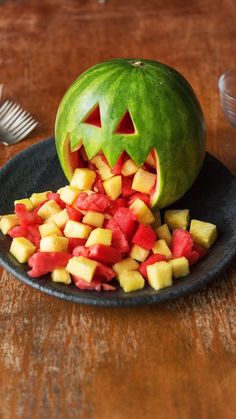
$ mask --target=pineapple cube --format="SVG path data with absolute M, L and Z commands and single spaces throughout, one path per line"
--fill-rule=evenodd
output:
M 30 198 L 29 198 L 34 208 L 36 207 L 44 201 L 47 200 L 47 196 L 46 196 L 48 192 L 52 192 L 50 191 L 44 191 L 46 192 L 37 193 L 33 193 Z
M 145 225 L 153 223 L 155 220 L 155 219 L 152 213 L 147 206 L 142 200 L 138 199 L 137 199 L 131 204 L 130 208 L 135 216 L 139 222 L 145 224 Z
M 61 211 L 61 209 L 59 205 L 53 199 L 48 201 L 44 204 L 42 206 L 37 212 L 40 217 L 44 220 L 48 219 L 49 218 L 53 215 Z
M 76 200 L 79 195 L 80 192 L 78 188 L 74 186 L 66 186 L 63 188 L 61 188 L 60 192 L 60 196 L 61 200 L 65 202 L 67 204 L 72 205 L 75 200 Z
M 154 229 L 161 226 L 161 215 L 160 211 L 155 211 L 154 210 L 153 215 L 155 219 L 155 220 L 152 224 L 152 226 Z
M 164 219 L 165 221 L 168 225 L 171 230 L 178 228 L 180 228 L 186 230 L 188 227 L 190 219 L 189 210 L 190 209 L 186 209 L 182 210 L 169 210 L 165 211 Z
M 172 285 L 173 284 L 172 279 L 172 269 L 168 262 L 162 261 L 161 262 L 157 262 L 154 264 L 147 266 L 147 269 L 148 281 L 151 287 L 155 289 L 157 291 L 164 288 Z
M 72 179 L 70 183 L 70 185 L 75 187 L 83 191 L 88 189 L 90 190 L 95 180 L 96 176 L 96 172 L 88 168 L 77 168 L 74 173 Z
M 48 221 L 48 222 L 39 226 L 39 230 L 41 237 L 45 237 L 54 235 L 58 236 L 62 236 L 61 230 L 58 227 L 53 221 Z
M 31 244 L 33 243 L 24 237 L 16 237 L 18 238 L 13 238 L 10 248 L 10 253 L 16 258 L 18 262 L 22 263 L 26 263 L 31 255 L 35 252 L 36 248 L 33 244 Z
M 33 210 L 33 208 L 34 208 L 32 203 L 30 199 L 29 198 L 25 198 L 23 199 L 15 200 L 14 203 L 14 205 L 19 204 L 24 204 L 28 212 L 29 211 Z
M 64 235 L 67 237 L 72 238 L 82 238 L 87 239 L 92 229 L 90 226 L 85 225 L 82 223 L 72 220 L 68 220 L 65 227 L 64 231 Z
M 50 218 L 45 221 L 49 222 L 53 221 L 60 229 L 64 228 L 66 224 L 69 219 L 69 217 L 66 208 L 60 211 L 61 212 L 56 213 L 50 217 Z
M 18 218 L 16 214 L 7 214 L 9 215 L 5 215 L 1 216 L 0 223 L 0 229 L 4 235 L 8 234 L 9 231 L 14 227 L 18 225 L 19 225 Z
M 156 168 L 156 164 L 155 157 L 153 155 L 152 151 L 150 151 L 145 161 L 145 163 L 147 163 L 150 167 L 155 168 Z
M 192 236 L 194 242 L 198 244 L 207 249 L 208 249 L 212 246 L 215 241 L 217 237 L 217 229 L 215 224 L 214 226 L 214 224 L 193 219 L 194 220 L 191 220 L 190 228 L 190 232 Z
M 90 234 L 86 243 L 87 248 L 88 247 L 97 244 L 102 244 L 107 246 L 111 246 L 112 236 L 112 231 L 108 229 L 100 228 L 95 228 Z
M 121 286 L 125 292 L 130 292 L 138 290 L 143 288 L 145 284 L 145 281 L 141 274 L 137 271 L 123 271 L 119 276 L 119 281 Z
M 83 218 L 82 222 L 86 224 L 91 225 L 95 227 L 102 227 L 104 221 L 105 215 L 101 213 L 94 211 L 87 211 L 86 215 Z
M 138 261 L 139 262 L 144 262 L 148 256 L 149 255 L 149 251 L 138 245 L 134 244 L 130 252 L 130 257 Z
M 155 184 L 156 180 L 156 175 L 153 174 L 146 171 L 142 169 L 139 169 L 134 176 L 132 184 L 132 189 L 143 193 L 149 193 L 151 189 Z
M 55 235 L 51 235 L 53 236 L 48 236 L 41 238 L 40 243 L 40 251 L 43 252 L 63 252 L 67 251 L 68 245 L 68 239 L 65 237 L 59 237 Z
M 103 186 L 107 195 L 113 200 L 117 199 L 120 194 L 121 194 L 122 190 L 122 179 L 120 175 L 119 175 L 112 177 L 113 178 L 106 180 L 104 183 L 103 181 Z
M 129 176 L 135 174 L 139 169 L 139 168 L 132 159 L 128 159 L 122 166 L 121 174 L 124 176 Z
M 155 230 L 157 234 L 158 239 L 162 239 L 166 241 L 166 242 L 169 247 L 171 245 L 172 237 L 172 236 L 169 229 L 167 224 L 163 224 Z
M 51 276 L 53 282 L 57 282 L 66 284 L 70 284 L 71 282 L 71 278 L 69 272 L 64 268 L 57 268 L 52 271 Z
M 118 276 L 123 272 L 130 271 L 134 271 L 138 269 L 140 264 L 130 257 L 125 259 L 124 259 L 119 262 L 118 262 L 112 266 L 113 270 L 115 271 Z
M 173 259 L 169 261 L 169 263 L 172 269 L 172 273 L 174 278 L 177 278 L 182 277 L 188 275 L 190 271 L 189 268 L 189 264 L 188 260 L 184 257 L 180 257 L 180 258 Z
M 91 282 L 95 273 L 98 263 L 85 257 L 81 256 L 77 257 L 78 256 L 73 256 L 69 261 L 66 268 L 69 273 L 73 275 L 78 276 L 82 279 L 88 282 Z
M 152 250 L 154 254 L 161 254 L 165 256 L 166 256 L 167 259 L 171 259 L 172 258 L 172 254 L 170 249 L 166 243 L 166 241 L 162 239 L 155 241 L 153 248 L 152 249 Z
M 91 163 L 95 165 L 102 180 L 105 181 L 113 177 L 114 175 L 111 171 L 110 167 L 105 163 L 100 155 L 96 156 L 91 160 Z

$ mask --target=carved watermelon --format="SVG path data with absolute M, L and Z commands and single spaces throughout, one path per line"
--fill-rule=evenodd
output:
M 62 100 L 57 113 L 55 134 L 57 150 L 60 162 L 66 176 L 70 180 L 74 170 L 78 163 L 76 151 L 83 145 L 89 158 L 93 158 L 100 150 L 104 153 L 111 167 L 115 165 L 123 151 L 127 152 L 132 159 L 139 165 L 143 164 L 150 151 L 154 149 L 156 154 L 157 172 L 158 179 L 155 192 L 152 196 L 152 205 L 162 208 L 176 201 L 189 189 L 195 180 L 201 168 L 205 153 L 205 125 L 202 110 L 195 94 L 188 82 L 175 70 L 163 64 L 154 61 L 131 59 L 116 59 L 96 65 L 84 72 L 70 87 Z

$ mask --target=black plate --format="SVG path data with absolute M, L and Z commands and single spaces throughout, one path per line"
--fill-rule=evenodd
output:
M 192 218 L 208 221 L 217 224 L 219 237 L 206 259 L 200 262 L 191 269 L 191 274 L 182 279 L 176 280 L 172 287 L 156 292 L 148 286 L 141 290 L 127 294 L 120 289 L 114 292 L 107 292 L 81 291 L 72 284 L 69 286 L 53 283 L 48 274 L 40 279 L 32 279 L 27 274 L 28 267 L 17 262 L 9 252 L 11 239 L 0 233 L 0 263 L 17 278 L 35 288 L 53 296 L 79 303 L 107 306 L 124 306 L 159 302 L 175 298 L 194 291 L 209 283 L 227 268 L 233 260 L 236 254 L 236 182 L 235 178 L 224 165 L 211 155 L 207 154 L 203 168 L 199 177 L 192 188 L 183 198 L 172 206 L 176 208 L 190 208 Z M 57 157 L 53 138 L 41 142 L 31 147 L 19 154 L 5 165 L 0 172 L 1 195 L 0 200 L 0 214 L 12 213 L 14 200 L 31 195 L 34 192 L 39 192 L 47 190 L 56 190 L 67 182 L 60 167 Z

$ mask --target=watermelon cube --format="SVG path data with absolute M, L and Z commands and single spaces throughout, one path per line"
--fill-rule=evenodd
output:
M 133 234 L 135 229 L 137 225 L 137 223 L 132 212 L 129 208 L 120 208 L 115 213 L 113 218 L 119 226 L 122 231 L 125 235 L 125 237 L 129 240 Z
M 148 225 L 140 224 L 136 232 L 133 237 L 132 242 L 133 243 L 147 250 L 151 250 L 154 245 L 156 238 L 156 234 L 152 227 Z

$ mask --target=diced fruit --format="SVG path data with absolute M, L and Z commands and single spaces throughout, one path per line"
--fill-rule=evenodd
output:
M 43 220 L 45 220 L 49 218 L 55 214 L 61 212 L 61 208 L 56 202 L 54 199 L 52 199 L 43 204 L 40 208 L 37 213 Z
M 123 272 L 130 271 L 134 271 L 138 269 L 139 267 L 139 263 L 130 257 L 125 259 L 124 259 L 117 263 L 112 266 L 113 270 L 115 271 L 117 275 L 119 275 Z
M 73 256 L 69 261 L 66 268 L 69 273 L 73 275 L 79 275 L 80 278 L 88 282 L 91 282 L 95 273 L 97 266 L 97 262 L 95 261 L 82 256 Z
M 114 176 L 108 164 L 105 163 L 101 155 L 97 155 L 99 156 L 95 156 L 92 160 L 91 158 L 91 163 L 95 165 L 102 180 L 105 181 L 109 179 Z
M 172 258 L 172 253 L 165 240 L 161 239 L 162 240 L 157 240 L 154 245 L 152 249 L 154 254 L 158 253 L 159 254 L 163 255 L 168 259 Z
M 0 224 L 0 229 L 4 235 L 8 234 L 11 229 L 19 224 L 18 218 L 16 214 L 10 214 L 2 216 L 1 215 Z
M 129 208 L 119 208 L 115 213 L 113 217 L 114 220 L 119 226 L 125 235 L 128 240 L 130 239 L 133 234 L 136 227 L 137 221 L 136 223 L 135 218 L 132 212 Z
M 178 258 L 184 256 L 188 259 L 192 251 L 193 244 L 193 240 L 191 235 L 188 231 L 181 229 L 175 229 L 173 232 L 172 239 L 172 243 L 171 247 L 173 255 L 173 258 Z
M 100 228 L 95 228 L 90 234 L 86 243 L 86 245 L 87 247 L 92 246 L 98 244 L 102 244 L 108 246 L 110 246 L 112 241 L 112 231 L 108 229 Z
M 121 198 L 117 198 L 119 199 L 115 200 L 112 206 L 113 207 L 109 209 L 109 213 L 110 215 L 114 215 L 116 211 L 120 208 L 125 207 L 127 207 L 127 203 L 125 199 Z
M 112 169 L 113 170 L 111 170 L 114 175 L 118 175 L 121 174 L 122 167 L 125 159 L 126 158 L 126 154 L 124 151 L 120 156 L 115 165 Z
M 142 289 L 144 287 L 145 283 L 144 279 L 141 274 L 137 271 L 125 271 L 120 274 L 119 275 L 119 281 L 121 286 L 125 292 L 130 292 Z
M 31 198 L 29 198 L 34 208 L 38 207 L 38 205 L 39 205 L 43 202 L 47 200 L 47 193 L 52 191 L 48 191 L 39 193 L 34 193 L 29 197 Z
M 24 237 L 18 237 L 13 239 L 10 248 L 10 253 L 16 258 L 18 262 L 22 263 L 26 263 L 32 254 L 36 251 L 36 247 L 32 244 L 33 243 Z
M 188 261 L 190 266 L 196 263 L 199 259 L 199 254 L 196 250 L 192 250 L 190 254 L 188 256 Z
M 212 246 L 215 241 L 217 237 L 217 229 L 215 224 L 214 226 L 214 224 L 193 219 L 194 220 L 191 220 L 190 228 L 190 232 L 192 236 L 194 242 L 198 244 L 206 249 L 208 249 Z
M 158 239 L 162 239 L 166 241 L 167 245 L 170 246 L 170 244 L 171 246 L 172 236 L 169 229 L 167 224 L 164 224 L 160 226 L 155 230 L 157 234 Z
M 79 210 L 90 210 L 105 213 L 111 206 L 111 202 L 109 198 L 104 195 L 99 193 L 95 193 L 91 195 L 89 195 L 86 193 L 82 192 L 79 196 L 76 201 L 76 205 Z
M 68 284 L 72 283 L 71 282 L 71 278 L 69 272 L 64 268 L 57 268 L 52 271 L 51 276 L 53 282 Z
M 157 291 L 166 287 L 168 287 L 172 285 L 172 269 L 168 262 L 162 261 L 151 265 L 147 266 L 147 269 L 148 281 L 151 287 L 155 289 Z
M 152 213 L 143 201 L 139 199 L 137 199 L 131 204 L 130 208 L 138 221 L 141 223 L 145 224 L 145 225 L 153 223 L 155 220 L 155 219 Z
M 132 243 L 133 243 L 142 247 L 146 249 L 147 250 L 151 250 L 154 245 L 156 237 L 156 234 L 152 227 L 148 225 L 148 226 L 141 224 L 140 224 L 137 230 L 132 239 Z
M 171 266 L 172 270 L 172 274 L 174 278 L 177 278 L 185 276 L 189 274 L 189 264 L 188 259 L 184 258 L 186 257 L 181 257 L 179 258 L 173 259 L 169 261 L 169 263 Z
M 129 250 L 129 244 L 124 234 L 119 226 L 114 219 L 110 219 L 105 227 L 111 230 L 112 230 L 112 246 L 118 250 L 120 254 L 121 253 L 127 253 Z
M 103 182 L 103 184 L 106 194 L 113 200 L 117 199 L 122 192 L 122 180 L 120 175 L 117 175 Z
M 107 246 L 100 244 L 92 246 L 89 249 L 89 257 L 100 262 L 108 264 L 113 264 L 120 261 L 121 259 L 121 255 L 118 250 L 110 246 Z
M 97 227 L 102 227 L 104 220 L 105 217 L 104 214 L 94 211 L 88 211 L 84 217 L 83 218 L 82 222 L 85 224 L 86 224 Z
M 51 236 L 43 237 L 40 241 L 40 251 L 43 252 L 64 252 L 67 250 L 68 246 L 68 239 L 65 237 L 59 237 L 55 235 L 56 236 Z
M 155 153 L 155 151 L 151 150 L 146 159 L 145 162 L 146 163 L 151 167 L 154 168 L 156 168 Z
M 157 262 L 164 261 L 166 261 L 166 257 L 164 255 L 158 254 L 154 254 L 150 256 L 144 262 L 140 264 L 139 269 L 139 270 L 143 277 L 147 279 L 147 266 L 151 265 Z
M 130 257 L 138 261 L 139 262 L 144 262 L 148 256 L 149 255 L 149 251 L 142 247 L 138 245 L 134 244 L 130 252 Z
M 60 229 L 63 229 L 65 227 L 66 223 L 69 219 L 68 213 L 66 208 L 62 210 L 61 211 L 56 213 L 46 220 L 46 222 L 51 222 L 51 221 L 55 223 Z
M 22 199 L 16 200 L 14 202 L 14 205 L 21 204 L 25 205 L 25 206 L 28 212 L 29 211 L 33 210 L 33 208 L 34 208 L 32 203 L 30 199 L 26 198 Z
M 72 179 L 70 183 L 70 185 L 75 187 L 82 191 L 86 190 L 91 189 L 96 177 L 96 175 L 95 171 L 92 170 L 87 168 L 77 168 L 74 173 Z
M 83 214 L 72 206 L 67 204 L 66 206 L 66 210 L 68 215 L 68 219 L 70 219 L 74 221 L 81 221 L 83 217 Z
M 73 249 L 73 256 L 83 256 L 89 258 L 90 258 L 90 253 L 89 248 L 85 247 L 85 245 L 79 245 Z
M 75 248 L 79 246 L 84 246 L 86 242 L 86 239 L 76 238 L 67 238 L 69 239 L 68 244 L 68 250 L 71 254 Z
M 99 278 L 95 278 L 95 276 L 91 282 L 88 282 L 78 276 L 73 275 L 72 277 L 75 285 L 77 287 L 80 289 L 85 290 L 90 290 L 101 291 L 105 284 L 102 284 L 102 280 Z M 108 285 L 107 283 L 106 285 Z
M 40 224 L 42 221 L 41 217 L 37 214 L 35 210 L 31 211 L 27 211 L 27 210 L 24 204 L 16 204 L 15 207 L 15 214 L 17 215 L 18 219 L 20 225 L 23 226 L 34 224 Z
M 139 192 L 145 193 L 149 193 L 151 189 L 155 184 L 156 180 L 156 175 L 153 174 L 146 171 L 142 169 L 139 169 L 134 176 L 132 185 L 132 189 L 133 189 Z
M 149 208 L 150 206 L 150 195 L 138 192 L 136 192 L 136 193 L 132 195 L 129 199 L 128 204 L 129 202 L 129 206 L 131 206 L 135 200 L 139 199 L 144 202 L 147 207 Z
M 101 263 L 100 262 L 97 266 L 95 273 L 96 277 L 100 278 L 106 281 L 108 281 L 112 280 L 115 276 L 116 275 L 114 271 L 109 267 Z
M 192 249 L 192 251 L 196 251 L 199 255 L 199 260 L 203 259 L 207 254 L 208 252 L 207 250 L 198 244 L 196 243 L 194 243 Z
M 60 195 L 59 193 L 52 192 L 48 191 L 50 192 L 47 192 L 46 197 L 47 195 L 47 200 L 54 200 L 62 210 L 63 209 L 65 208 L 65 204 L 64 201 L 61 200 Z M 62 191 L 65 188 L 61 188 Z
M 72 205 L 74 201 L 78 198 L 80 192 L 79 189 L 74 186 L 65 186 L 60 192 L 60 196 L 61 200 L 67 204 Z
M 156 228 L 161 226 L 161 215 L 160 211 L 155 211 L 154 213 L 153 211 L 153 215 L 155 219 L 155 220 L 152 224 L 152 226 L 155 230 Z
M 92 229 L 91 228 L 91 227 L 82 223 L 71 220 L 68 220 L 65 227 L 64 232 L 64 234 L 66 237 L 87 239 Z
M 170 229 L 173 230 L 178 228 L 186 230 L 188 228 L 190 217 L 189 213 L 189 209 L 185 209 L 183 210 L 169 210 L 165 211 L 165 213 L 164 217 L 165 223 L 167 223 Z
M 55 223 L 56 222 L 50 221 L 46 223 L 39 226 L 39 230 L 41 237 L 45 237 L 54 235 L 58 236 L 62 236 L 62 232 L 61 231 Z
M 122 197 L 125 198 L 129 197 L 135 194 L 135 192 L 132 188 L 132 178 L 122 176 Z
M 29 258 L 28 263 L 31 268 L 32 268 L 29 272 L 28 270 L 28 275 L 35 278 L 35 277 L 39 277 L 53 271 L 54 269 L 64 267 L 66 266 L 71 256 L 69 253 L 63 252 L 36 252 L 38 253 L 35 253 Z
M 122 167 L 121 174 L 124 176 L 129 176 L 135 174 L 139 169 L 139 168 L 132 159 L 128 159 L 123 165 Z

